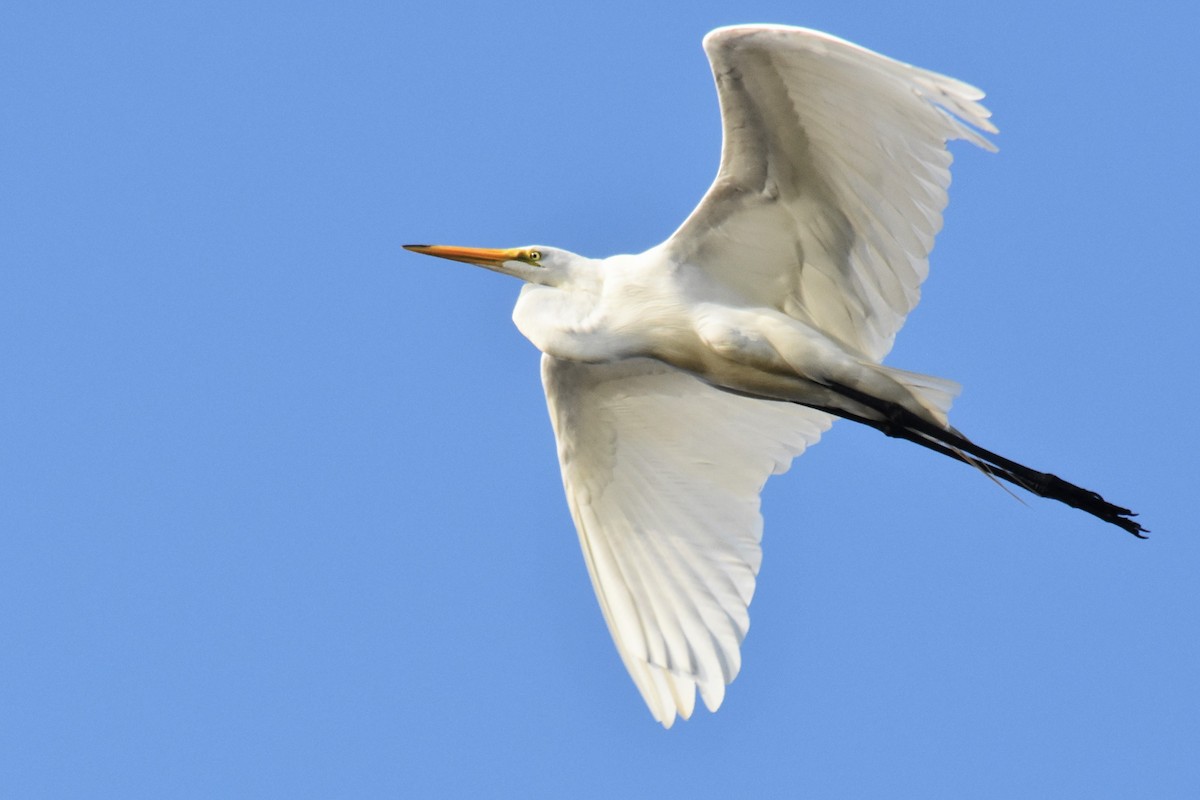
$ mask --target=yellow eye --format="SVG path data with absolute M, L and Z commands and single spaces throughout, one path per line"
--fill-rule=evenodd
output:
M 527 254 L 527 258 L 530 262 L 535 263 L 541 260 L 542 254 L 537 250 L 530 250 Z

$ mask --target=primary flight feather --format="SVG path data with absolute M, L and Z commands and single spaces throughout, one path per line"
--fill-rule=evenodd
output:
M 1131 512 L 1050 474 L 1030 469 L 976 445 L 949 425 L 947 414 L 958 387 L 950 381 L 880 365 L 915 303 L 947 200 L 953 138 L 994 149 L 981 132 L 995 133 L 979 90 L 956 80 L 890 59 L 830 35 L 802 28 L 758 25 L 721 28 L 704 37 L 722 108 L 723 142 L 719 174 L 697 208 L 665 242 L 641 254 L 592 259 L 542 245 L 502 250 L 411 244 L 409 250 L 482 266 L 526 280 L 513 314 L 515 325 L 543 352 L 542 374 L 570 509 L 596 595 L 618 651 L 654 718 L 666 726 L 693 713 L 696 694 L 714 711 L 737 672 L 761 555 L 760 492 L 768 476 L 782 472 L 840 416 L 973 465 L 989 475 L 1074 506 L 1141 536 Z

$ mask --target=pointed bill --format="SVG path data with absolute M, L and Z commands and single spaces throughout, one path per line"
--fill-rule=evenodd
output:
M 413 252 L 486 267 L 497 267 L 508 261 L 518 260 L 520 251 L 512 249 L 494 249 L 439 245 L 404 245 L 404 248 Z

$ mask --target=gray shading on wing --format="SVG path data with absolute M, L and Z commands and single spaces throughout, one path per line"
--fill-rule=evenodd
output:
M 569 506 L 595 592 L 620 656 L 655 718 L 665 726 L 693 712 L 697 688 L 709 709 L 715 711 L 740 667 L 740 645 L 749 626 L 748 609 L 761 559 L 760 491 L 769 476 L 786 470 L 795 456 L 817 441 L 832 419 L 826 414 L 795 405 L 747 398 L 723 392 L 660 362 L 643 358 L 607 364 L 583 364 L 542 356 L 542 374 Z
M 979 90 L 959 81 L 901 63 L 829 35 L 800 28 L 749 26 L 717 29 L 703 40 L 718 88 L 724 135 L 719 174 L 699 205 L 664 245 L 677 261 L 703 269 L 751 303 L 772 307 L 817 327 L 850 348 L 878 361 L 890 350 L 896 333 L 919 298 L 919 286 L 928 274 L 928 256 L 941 225 L 950 181 L 948 139 L 965 139 L 990 150 L 995 148 L 967 124 L 994 133 Z

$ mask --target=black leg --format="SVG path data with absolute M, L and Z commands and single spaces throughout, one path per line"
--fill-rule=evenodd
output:
M 1137 515 L 1128 509 L 1109 503 L 1098 493 L 1079 487 L 1052 474 L 1034 470 L 979 446 L 955 431 L 941 428 L 925 420 L 898 404 L 880 400 L 852 388 L 834 384 L 829 387 L 858 404 L 879 413 L 880 419 L 866 418 L 837 409 L 825 408 L 818 409 L 879 430 L 890 437 L 906 439 L 926 448 L 976 467 L 986 474 L 1013 484 L 1037 495 L 1062 502 L 1117 526 L 1139 538 L 1145 538 L 1146 529 L 1131 518 Z

